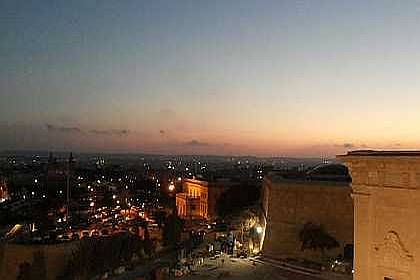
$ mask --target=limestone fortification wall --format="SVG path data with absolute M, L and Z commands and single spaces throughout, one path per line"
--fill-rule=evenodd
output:
M 301 252 L 301 243 L 299 239 L 299 233 L 305 223 L 310 222 L 323 225 L 327 232 L 334 237 L 340 243 L 340 247 L 330 252 L 331 255 L 336 255 L 343 252 L 343 249 L 346 244 L 353 244 L 353 204 L 351 196 L 351 188 L 348 183 L 336 182 L 324 182 L 283 180 L 278 182 L 274 182 L 267 178 L 264 183 L 264 194 L 267 198 L 267 218 L 268 222 L 263 250 L 264 254 L 269 256 L 278 258 L 285 257 L 316 259 L 320 257 L 320 253 L 308 251 Z
M 54 280 L 62 271 L 67 263 L 68 259 L 71 255 L 72 251 L 78 242 L 72 242 L 70 243 L 52 245 L 29 245 L 7 244 L 3 244 L 0 249 L 2 251 L 0 257 L 0 279 L 5 280 L 15 280 L 19 272 L 19 264 L 26 261 L 31 264 L 33 263 L 34 254 L 37 252 L 42 252 L 46 259 L 46 264 L 47 280 Z

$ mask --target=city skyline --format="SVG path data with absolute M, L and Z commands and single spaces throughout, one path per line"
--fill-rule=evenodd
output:
M 330 156 L 354 149 L 419 149 L 420 129 L 415 125 L 419 117 L 420 93 L 418 51 L 420 44 L 420 36 L 417 31 L 420 21 L 420 5 L 414 1 L 400 3 L 393 1 L 326 1 L 320 2 L 264 1 L 264 5 L 253 1 L 218 1 L 204 2 L 188 1 L 60 2 L 36 1 L 30 2 L 6 1 L 0 4 L 1 26 L 0 56 L 3 62 L 0 71 L 0 147 L 5 150 L 28 149 L 112 152 L 278 156 Z

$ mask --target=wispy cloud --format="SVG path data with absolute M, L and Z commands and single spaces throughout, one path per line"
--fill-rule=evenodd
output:
M 195 139 L 193 139 L 189 141 L 184 143 L 184 145 L 192 147 L 199 147 L 210 146 L 210 144 L 208 143 L 199 141 Z
M 66 126 L 54 125 L 50 124 L 46 124 L 47 131 L 50 132 L 55 132 L 72 133 L 80 133 L 82 132 L 81 128 L 77 127 Z
M 159 113 L 162 117 L 167 118 L 174 118 L 176 116 L 176 112 L 173 110 L 169 108 L 161 108 L 159 111 Z
M 355 145 L 352 143 L 346 143 L 342 144 L 342 147 L 345 148 L 350 149 L 355 148 Z
M 47 131 L 53 133 L 59 132 L 60 133 L 80 133 L 89 134 L 102 135 L 106 135 L 125 136 L 131 133 L 131 131 L 127 129 L 84 129 L 80 127 L 76 126 L 66 126 L 60 125 L 46 124 Z
M 131 131 L 127 129 L 105 129 L 107 130 L 99 129 L 93 129 L 89 130 L 89 133 L 103 135 L 112 135 L 123 136 L 127 136 Z
M 334 147 L 348 149 L 353 149 L 364 148 L 362 149 L 368 148 L 368 145 L 364 144 L 357 144 L 350 142 L 344 142 L 346 143 L 336 144 L 335 143 Z

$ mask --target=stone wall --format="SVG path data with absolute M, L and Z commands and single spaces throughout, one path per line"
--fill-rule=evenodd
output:
M 420 212 L 420 152 L 413 151 L 407 152 L 391 152 L 362 151 L 358 152 L 351 152 L 347 155 L 339 157 L 349 168 L 353 181 L 352 185 L 354 202 L 355 220 L 355 239 L 354 280 L 362 280 L 390 279 L 409 280 L 420 279 L 420 244 L 419 240 L 420 230 L 419 216 Z
M 34 254 L 37 252 L 42 252 L 46 259 L 47 280 L 55 280 L 58 275 L 62 272 L 71 254 L 77 243 L 77 242 L 53 245 L 31 245 L 5 244 L 2 245 L 2 255 L 0 259 L 0 279 L 5 280 L 15 280 L 19 273 L 19 265 L 23 262 L 33 263 Z
M 273 180 L 269 178 L 264 181 L 264 194 L 267 198 L 267 222 L 266 237 L 264 243 L 263 254 L 274 257 L 288 257 L 317 259 L 320 257 L 320 253 L 308 251 L 301 252 L 301 243 L 299 239 L 299 234 L 305 223 L 310 222 L 323 225 L 327 232 L 337 240 L 340 244 L 340 248 L 330 251 L 331 255 L 343 254 L 343 249 L 346 244 L 353 244 L 353 205 L 351 195 L 351 190 L 349 183 L 335 182 L 324 182 L 289 180 Z

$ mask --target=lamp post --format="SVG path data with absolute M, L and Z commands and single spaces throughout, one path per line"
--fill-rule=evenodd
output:
M 173 181 L 171 181 L 168 187 L 170 200 L 171 201 L 170 203 L 172 207 L 171 207 L 174 214 L 177 214 L 176 203 L 176 197 L 175 186 Z

